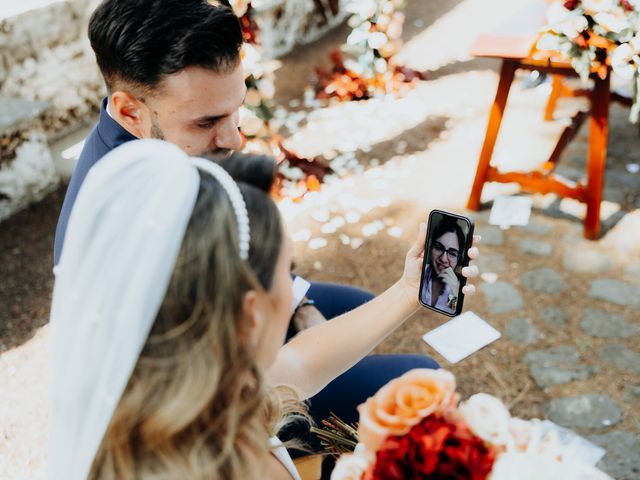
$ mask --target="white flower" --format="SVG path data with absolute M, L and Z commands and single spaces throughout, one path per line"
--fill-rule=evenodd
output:
M 544 33 L 538 40 L 536 46 L 538 50 L 547 51 L 559 51 L 561 46 L 560 38 L 557 35 L 549 33 Z
M 249 88 L 246 93 L 244 101 L 244 104 L 250 107 L 259 107 L 262 102 L 262 95 L 257 89 L 253 88 Z
M 378 31 L 370 34 L 367 41 L 370 48 L 375 49 L 380 49 L 384 44 L 388 42 L 388 37 L 382 32 Z
M 230 4 L 234 13 L 237 17 L 242 17 L 246 12 L 251 2 L 251 0 L 235 0 L 230 2 Z
M 376 0 L 354 0 L 347 3 L 346 7 L 346 11 L 357 15 L 363 19 L 367 19 L 371 17 L 376 14 L 378 6 Z
M 511 439 L 511 435 L 509 429 L 510 413 L 500 400 L 490 395 L 484 393 L 480 393 L 472 396 L 465 402 L 460 405 L 459 410 L 468 425 L 473 433 L 482 439 L 495 445 L 505 445 L 509 443 Z
M 571 10 L 566 9 L 561 3 L 553 3 L 549 8 L 547 13 L 549 28 L 556 33 L 564 35 L 572 39 L 578 36 L 578 34 L 588 28 L 588 22 L 579 9 Z
M 586 13 L 597 13 L 610 11 L 616 7 L 618 2 L 613 0 L 582 0 L 581 5 L 584 9 Z
M 608 12 L 604 12 L 598 13 L 594 16 L 594 20 L 604 29 L 609 32 L 618 34 L 627 29 L 632 27 L 621 9 L 614 13 Z
M 369 28 L 370 24 L 367 22 L 360 27 L 353 30 L 352 31 L 347 38 L 347 45 L 356 45 L 363 41 L 367 40 L 369 33 Z
M 632 79 L 637 68 L 632 62 L 635 54 L 633 49 L 628 43 L 624 43 L 616 48 L 611 55 L 611 64 L 614 72 L 622 78 L 626 80 Z
M 245 107 L 240 107 L 239 112 L 240 119 L 239 122 L 239 126 L 241 130 L 245 135 L 250 136 L 257 136 L 264 127 L 264 121 L 259 118 L 255 113 Z
M 640 33 L 637 33 L 635 36 L 630 39 L 629 44 L 633 50 L 633 51 L 636 55 L 640 53 Z
M 273 99 L 275 92 L 275 87 L 274 82 L 270 79 L 261 79 L 256 82 L 259 91 L 263 98 L 269 99 Z
M 376 458 L 367 453 L 362 444 L 358 444 L 353 454 L 343 454 L 336 463 L 331 475 L 331 480 L 360 480 L 365 472 Z
M 257 49 L 252 45 L 246 42 L 242 44 L 241 54 L 242 64 L 246 78 L 247 77 L 252 74 L 257 77 L 261 75 L 255 73 L 261 70 L 260 63 L 261 59 L 261 55 Z

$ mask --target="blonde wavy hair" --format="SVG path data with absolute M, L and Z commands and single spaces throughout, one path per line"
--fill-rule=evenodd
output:
M 308 418 L 304 407 L 293 390 L 286 388 L 268 389 L 249 345 L 244 342 L 241 332 L 250 327 L 243 309 L 243 295 L 251 289 L 269 290 L 282 243 L 283 231 L 277 207 L 263 190 L 238 182 L 249 211 L 251 233 L 250 256 L 248 262 L 241 261 L 238 255 L 237 227 L 232 207 L 226 194 L 218 182 L 204 174 L 201 180 L 199 193 L 164 300 L 149 336 L 95 458 L 89 479 L 137 478 L 242 479 L 260 477 L 258 469 L 269 456 L 268 438 L 291 419 Z

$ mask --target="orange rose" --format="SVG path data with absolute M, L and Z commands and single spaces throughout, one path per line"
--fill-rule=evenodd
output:
M 443 412 L 457 404 L 458 396 L 455 392 L 455 377 L 449 372 L 442 369 L 437 370 L 427 369 L 414 369 L 391 381 L 383 387 L 372 397 L 358 407 L 360 417 L 358 430 L 360 442 L 364 444 L 369 452 L 376 452 L 384 440 L 390 436 L 400 436 L 406 434 L 415 425 L 430 414 Z

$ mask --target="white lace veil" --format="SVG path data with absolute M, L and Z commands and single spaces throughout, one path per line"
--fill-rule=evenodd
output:
M 56 274 L 51 314 L 52 400 L 50 418 L 50 474 L 53 479 L 73 480 L 86 478 L 116 406 L 127 384 L 163 299 L 199 189 L 199 172 L 177 146 L 157 140 L 131 141 L 106 155 L 87 175 L 71 214 L 63 250 Z

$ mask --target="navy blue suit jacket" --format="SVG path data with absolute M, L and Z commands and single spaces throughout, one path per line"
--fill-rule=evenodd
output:
M 56 229 L 54 248 L 54 265 L 58 264 L 60 258 L 70 214 L 81 186 L 89 170 L 107 153 L 118 146 L 128 141 L 137 139 L 116 122 L 106 111 L 107 99 L 102 100 L 99 120 L 87 138 L 72 176 L 66 193 Z

